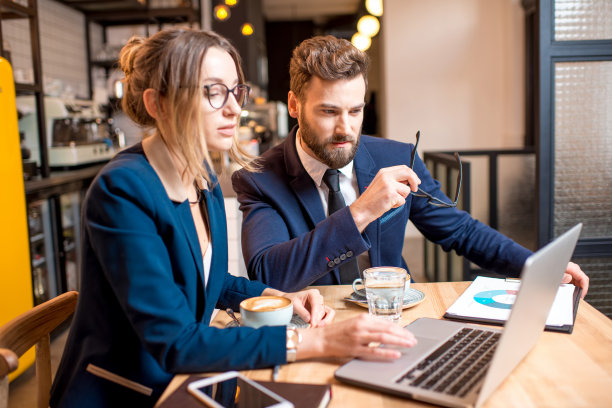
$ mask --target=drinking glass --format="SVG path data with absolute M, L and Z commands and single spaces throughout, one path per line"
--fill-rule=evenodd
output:
M 376 267 L 363 270 L 363 278 L 370 315 L 386 319 L 396 322 L 400 321 L 403 304 L 405 285 L 407 277 L 407 273 L 405 269 L 397 267 Z

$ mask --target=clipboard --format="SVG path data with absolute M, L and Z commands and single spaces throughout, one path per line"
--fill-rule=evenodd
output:
M 483 277 L 478 277 L 459 297 L 447 310 L 443 317 L 447 319 L 467 322 L 496 325 L 504 325 L 507 319 L 508 318 L 495 318 L 480 316 L 475 316 L 466 311 L 456 311 L 456 304 L 461 301 L 465 302 L 468 301 L 465 297 L 470 296 L 474 292 L 472 286 L 476 284 L 476 280 Z M 571 297 L 572 317 L 572 324 L 554 325 L 547 324 L 544 329 L 547 331 L 571 334 L 574 326 L 581 297 L 582 289 L 575 286 Z M 504 279 L 492 278 L 484 278 L 487 279 L 502 281 L 509 281 Z M 506 307 L 509 310 L 511 306 Z

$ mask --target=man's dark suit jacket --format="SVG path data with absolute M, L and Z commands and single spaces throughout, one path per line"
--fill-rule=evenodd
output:
M 403 206 L 389 211 L 368 226 L 363 233 L 359 232 L 347 207 L 326 218 L 317 188 L 298 157 L 296 145 L 296 126 L 285 141 L 263 154 L 260 162 L 262 167 L 260 172 L 249 172 L 243 169 L 233 174 L 232 181 L 243 213 L 242 234 L 243 253 L 250 278 L 259 280 L 280 290 L 291 291 L 301 289 L 308 285 L 340 284 L 337 265 L 368 250 L 372 266 L 408 266 L 401 256 L 406 226 L 409 219 L 427 239 L 441 245 L 445 251 L 453 250 L 484 268 L 513 276 L 518 275 L 525 260 L 531 252 L 489 227 L 471 217 L 468 213 L 452 208 L 440 208 L 427 203 L 426 199 L 410 195 Z M 413 145 L 362 135 L 354 160 L 354 168 L 361 194 L 381 168 L 409 163 Z M 422 181 L 421 188 L 437 197 L 446 197 L 417 155 L 413 169 Z

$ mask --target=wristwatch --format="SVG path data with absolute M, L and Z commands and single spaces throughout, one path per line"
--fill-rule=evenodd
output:
M 295 328 L 287 328 L 286 335 L 287 360 L 287 362 L 294 362 L 296 359 L 297 349 L 298 345 L 302 342 L 302 336 L 300 332 Z

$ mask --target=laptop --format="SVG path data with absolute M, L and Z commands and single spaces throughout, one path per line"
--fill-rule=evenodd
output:
M 344 382 L 393 394 L 412 399 L 450 407 L 480 407 L 535 345 L 544 329 L 546 320 L 559 286 L 580 234 L 582 224 L 578 224 L 528 258 L 525 263 L 521 275 L 521 285 L 508 320 L 502 331 L 472 324 L 426 318 L 421 318 L 406 326 L 418 339 L 418 344 L 412 348 L 402 349 L 402 356 L 397 360 L 380 362 L 355 359 L 340 367 L 335 373 L 335 378 Z

